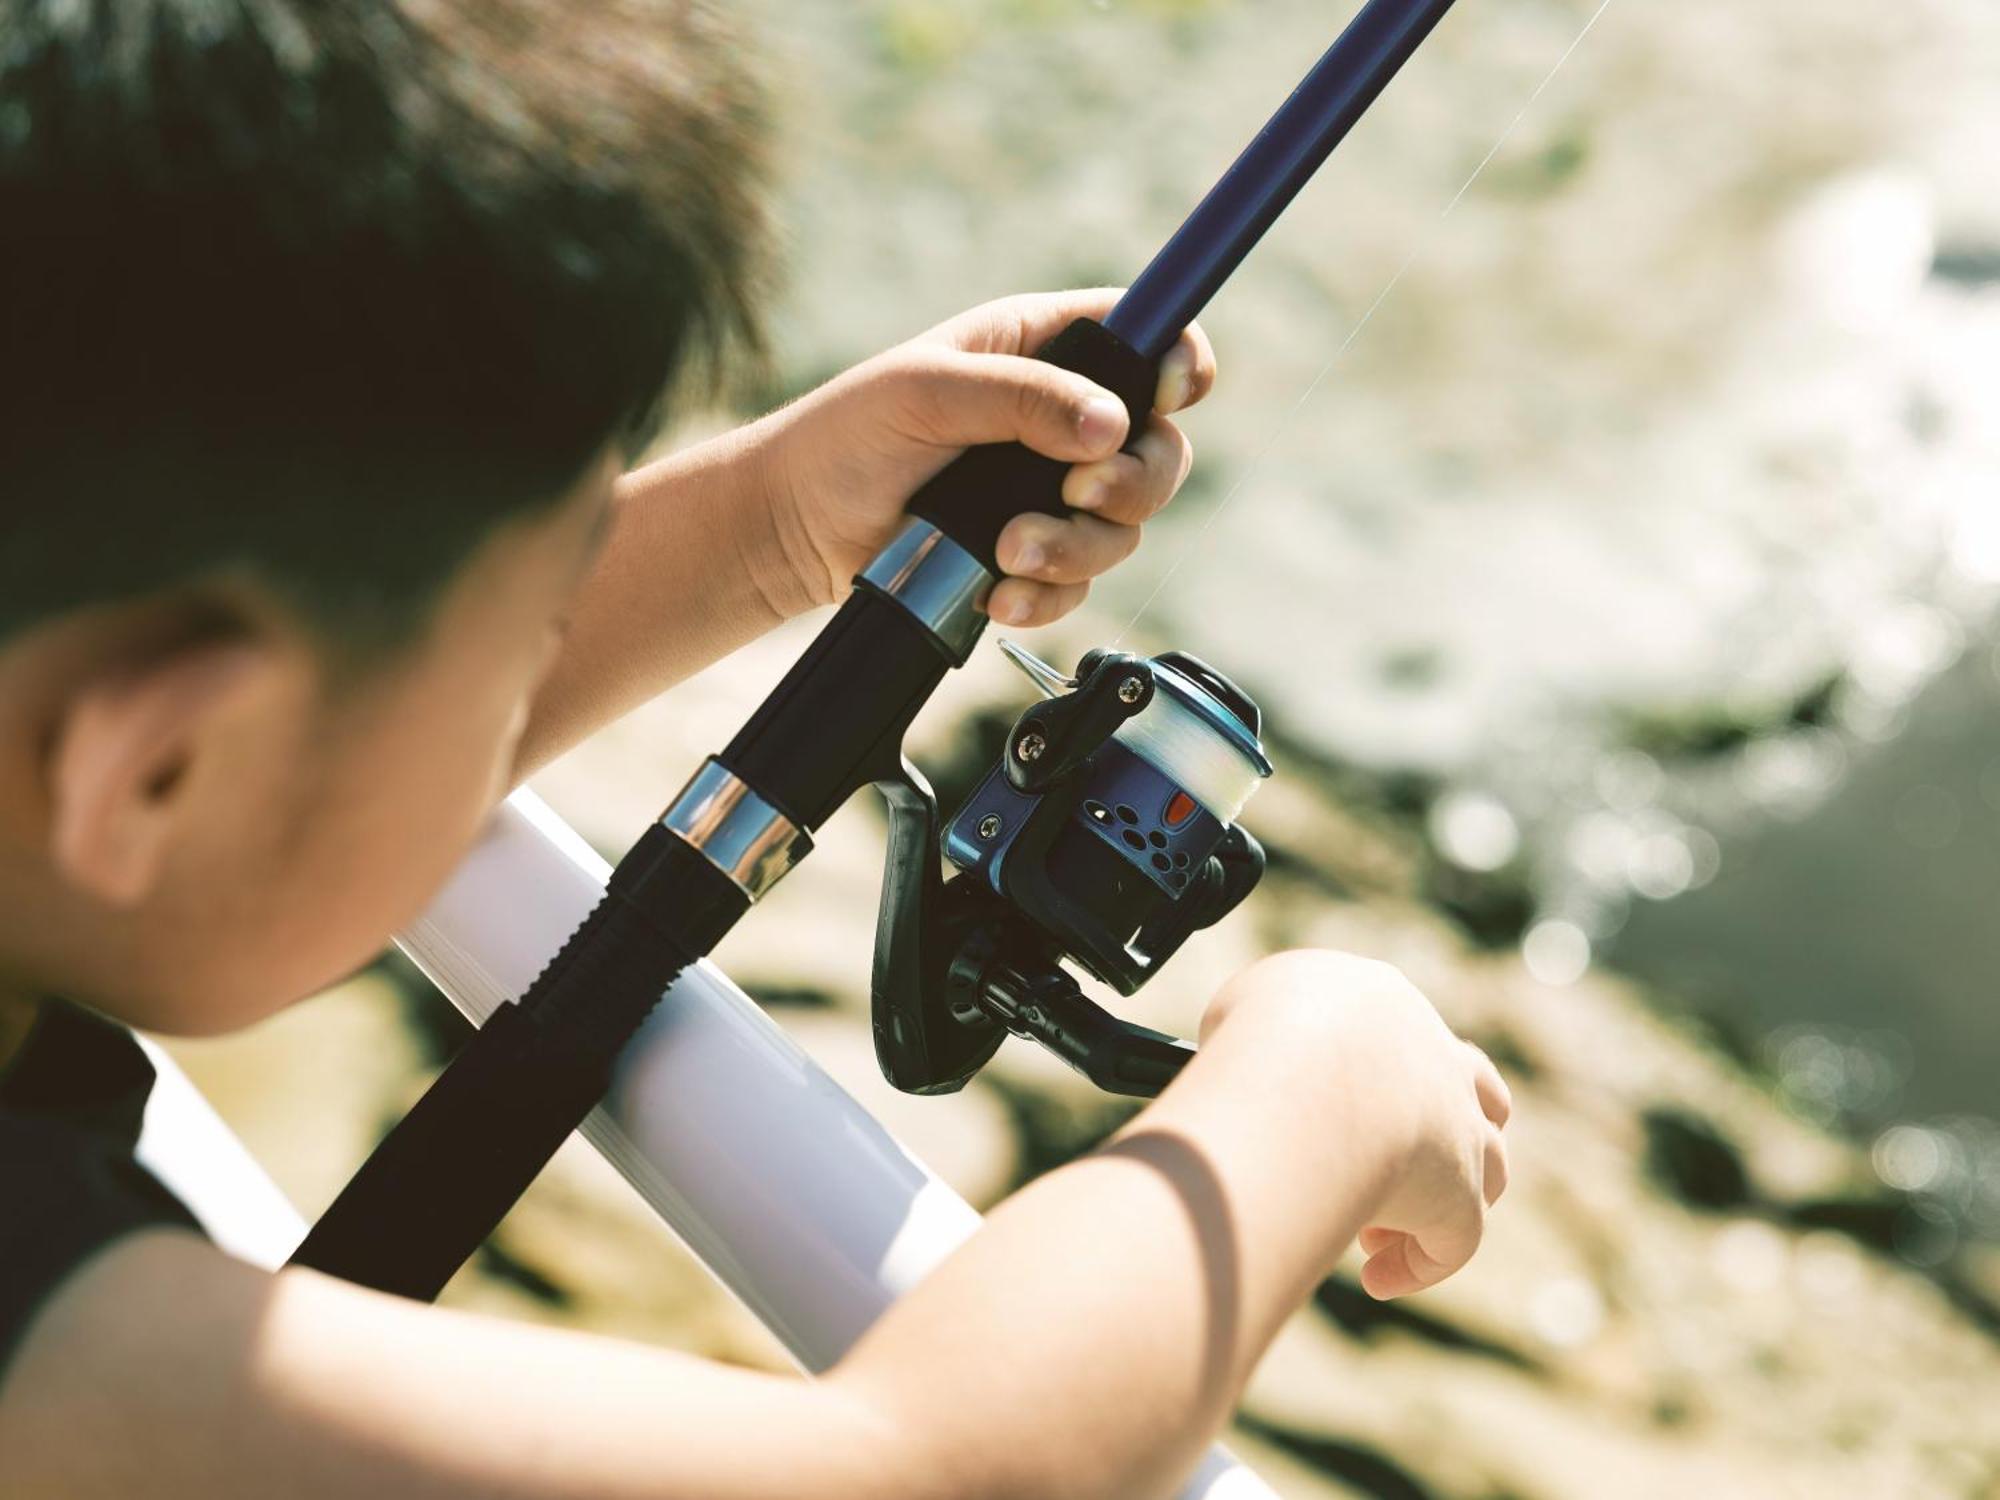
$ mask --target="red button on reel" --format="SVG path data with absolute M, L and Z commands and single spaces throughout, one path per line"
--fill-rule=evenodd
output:
M 1164 823 L 1171 828 L 1179 828 L 1191 818 L 1197 809 L 1198 804 L 1186 791 L 1176 791 L 1167 804 L 1163 818 Z

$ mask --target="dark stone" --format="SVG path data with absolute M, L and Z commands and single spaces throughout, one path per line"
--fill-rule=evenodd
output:
M 1662 1189 L 1687 1206 L 1705 1211 L 1718 1212 L 1750 1206 L 1757 1198 L 1740 1150 L 1709 1120 L 1677 1106 L 1657 1106 L 1643 1112 L 1640 1119 L 1646 1135 L 1644 1166 L 1647 1173 Z

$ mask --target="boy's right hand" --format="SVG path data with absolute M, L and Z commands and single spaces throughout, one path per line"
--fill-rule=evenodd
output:
M 1226 1032 L 1231 1046 L 1247 1044 L 1285 1058 L 1278 1070 L 1338 1093 L 1338 1125 L 1301 1110 L 1298 1124 L 1323 1138 L 1302 1146 L 1305 1156 L 1330 1149 L 1348 1158 L 1327 1170 L 1351 1169 L 1356 1151 L 1366 1155 L 1379 1183 L 1358 1242 L 1368 1258 L 1361 1277 L 1364 1289 L 1377 1298 L 1396 1298 L 1437 1284 L 1467 1263 L 1481 1242 L 1487 1210 L 1506 1188 L 1507 1160 L 1502 1133 L 1512 1110 L 1509 1089 L 1481 1050 L 1455 1036 L 1423 995 L 1391 966 L 1339 953 L 1304 950 L 1269 957 L 1244 969 L 1223 989 L 1203 1020 L 1202 1042 Z

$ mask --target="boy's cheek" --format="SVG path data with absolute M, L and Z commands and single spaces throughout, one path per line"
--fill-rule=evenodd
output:
M 247 1026 L 367 965 L 398 930 L 422 914 L 469 850 L 510 787 L 521 741 L 531 721 L 536 691 L 561 654 L 563 638 L 540 609 L 530 618 L 513 612 L 546 595 L 509 579 L 484 580 L 472 599 L 495 608 L 455 612 L 445 633 L 371 694 L 334 707 L 332 716 L 304 727 L 285 775 L 259 784 L 258 809 L 240 781 L 201 837 L 209 847 L 195 854 L 179 889 L 204 893 L 161 925 L 153 955 L 185 980 L 158 987 L 140 1025 L 179 1034 L 204 1035 Z
M 248 1026 L 338 981 L 375 958 L 397 931 L 422 914 L 474 842 L 506 788 L 528 709 L 524 696 L 501 706 L 446 701 L 442 695 L 430 703 L 435 715 L 406 718 L 403 732 L 373 746 L 356 746 L 312 788 L 296 839 L 244 844 L 219 853 L 216 891 L 227 868 L 238 891 L 236 901 L 213 903 L 168 938 L 195 984 L 172 986 L 139 1024 L 182 1035 L 207 1035 Z

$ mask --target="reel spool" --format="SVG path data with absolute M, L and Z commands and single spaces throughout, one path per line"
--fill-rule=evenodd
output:
M 1165 1085 L 1193 1052 L 1183 1041 L 1117 1019 L 1087 999 L 1062 965 L 1070 961 L 1125 995 L 1141 987 L 1192 933 L 1221 919 L 1253 889 L 1265 868 L 1262 846 L 1235 820 L 1272 766 L 1259 740 L 1260 712 L 1242 688 L 1192 656 L 1172 651 L 1151 659 L 1093 650 L 1070 678 L 1014 644 L 1001 647 L 1046 697 L 1013 725 L 999 761 L 939 835 L 935 800 L 912 768 L 882 787 L 891 808 L 890 856 L 877 943 L 874 996 L 877 1054 L 891 1083 L 915 1093 L 961 1088 L 1009 1032 L 1034 1038 L 1111 1092 L 1149 1096 Z M 939 847 L 956 874 L 941 881 L 935 860 Z

